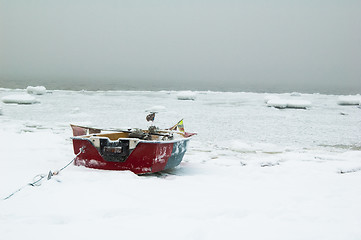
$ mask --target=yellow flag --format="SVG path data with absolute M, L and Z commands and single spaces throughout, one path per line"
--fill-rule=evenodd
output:
M 183 118 L 182 120 L 178 122 L 177 126 L 179 131 L 181 132 L 185 132 L 183 122 Z
M 174 130 L 178 128 L 178 130 L 184 132 L 183 119 L 180 120 L 180 121 L 170 128 L 168 129 L 170 130 Z

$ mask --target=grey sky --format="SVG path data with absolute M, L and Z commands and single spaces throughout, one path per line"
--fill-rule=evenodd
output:
M 336 93 L 361 93 L 361 1 L 307 0 L 303 1 L 279 0 L 270 1 L 194 0 L 181 1 L 177 0 L 61 0 L 0 0 L 0 87 L 24 87 L 31 85 L 41 84 L 49 88 L 68 89 L 73 87 L 79 89 L 182 89 L 249 91 L 263 92 L 268 91 L 278 92 L 289 91 Z

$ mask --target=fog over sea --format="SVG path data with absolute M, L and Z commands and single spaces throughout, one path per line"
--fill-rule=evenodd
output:
M 162 90 L 173 91 L 189 90 L 198 91 L 242 92 L 269 93 L 289 93 L 293 92 L 310 93 L 316 93 L 342 95 L 355 94 L 361 94 L 361 79 L 359 83 L 346 85 L 342 85 L 342 80 L 337 83 L 321 84 L 312 84 L 314 85 L 299 83 L 278 83 L 271 81 L 266 81 L 262 83 L 253 82 L 231 82 L 223 81 L 215 82 L 199 81 L 201 82 L 187 80 L 169 81 L 141 80 L 135 80 L 127 82 L 109 79 L 89 80 L 53 80 L 25 80 L 11 81 L 0 79 L 0 88 L 23 89 L 29 86 L 44 86 L 48 89 L 59 90 L 80 90 L 99 91 L 116 90 L 147 91 L 158 91 Z
M 361 94 L 361 2 L 353 0 L 341 1 L 253 1 L 249 0 L 241 1 L 226 0 L 222 1 L 179 1 L 79 0 L 75 1 L 35 0 L 30 2 L 25 0 L 0 0 L 0 88 L 25 88 L 30 85 L 42 85 L 49 89 L 77 90 L 183 90 L 286 93 L 291 92 L 334 94 Z

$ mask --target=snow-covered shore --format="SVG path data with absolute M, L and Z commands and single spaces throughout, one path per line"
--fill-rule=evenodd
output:
M 263 101 L 265 94 L 198 92 L 196 101 L 177 101 L 177 92 L 92 92 L 52 91 L 37 97 L 41 103 L 32 105 L 2 104 L 3 114 L 0 118 L 0 148 L 2 155 L 0 173 L 0 197 L 3 198 L 32 180 L 37 174 L 60 169 L 74 157 L 70 138 L 71 134 L 69 123 L 78 123 L 102 127 L 146 127 L 145 111 L 155 106 L 163 110 L 156 116 L 156 124 L 161 127 L 169 127 L 183 117 L 186 130 L 199 132 L 192 141 L 181 165 L 170 172 L 144 176 L 138 176 L 128 172 L 94 170 L 71 165 L 57 176 L 37 187 L 28 186 L 9 199 L 0 201 L 0 234 L 3 239 L 48 239 L 82 238 L 96 239 L 218 239 L 361 239 L 361 189 L 358 185 L 361 179 L 361 109 L 356 106 L 337 106 L 337 96 L 313 94 L 304 94 L 302 98 L 313 103 L 311 109 L 283 109 L 269 108 Z M 0 89 L 0 97 L 12 94 L 22 93 L 22 90 Z

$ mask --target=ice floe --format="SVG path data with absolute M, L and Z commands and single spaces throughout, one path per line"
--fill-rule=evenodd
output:
M 46 93 L 46 88 L 43 86 L 38 86 L 32 87 L 34 86 L 29 86 L 26 88 L 27 92 L 27 93 L 37 95 L 42 95 Z
M 267 102 L 267 106 L 272 107 L 283 109 L 286 108 L 305 109 L 306 109 L 312 106 L 312 104 L 310 101 L 304 100 L 285 99 L 277 98 L 279 99 L 272 99 L 268 101 Z
M 301 93 L 297 92 L 292 92 L 291 94 L 290 92 L 290 96 L 297 97 L 301 96 Z
M 9 104 L 9 103 L 26 104 L 33 104 L 38 102 L 38 100 L 34 97 L 28 94 L 13 94 L 15 95 L 10 95 L 2 97 L 2 102 Z
M 312 103 L 310 101 L 304 100 L 288 100 L 287 103 L 287 108 L 296 108 L 305 109 L 311 107 Z
M 191 91 L 181 91 L 183 92 L 179 92 L 177 95 L 177 99 L 180 100 L 195 100 L 196 96 L 196 93 L 195 93 Z
M 272 107 L 283 109 L 283 108 L 287 108 L 287 103 L 284 99 L 276 98 L 275 99 L 271 99 L 266 102 L 267 104 L 267 106 Z
M 279 109 L 289 108 L 304 109 L 308 108 L 312 106 L 312 104 L 310 101 L 301 99 L 298 97 L 301 97 L 301 94 L 297 92 L 293 92 L 288 95 L 292 97 L 293 98 L 287 97 L 289 98 L 281 98 L 280 96 L 276 95 L 266 95 L 264 98 L 264 102 L 270 107 L 281 108 Z
M 337 102 L 338 105 L 361 105 L 361 96 L 359 95 L 349 95 L 347 96 L 339 96 Z

